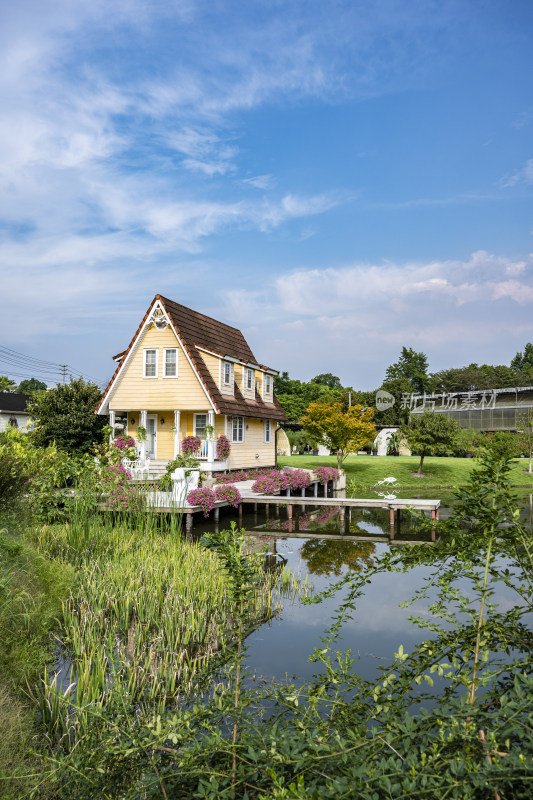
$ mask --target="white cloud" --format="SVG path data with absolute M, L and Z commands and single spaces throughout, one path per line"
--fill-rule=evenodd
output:
M 504 188 L 512 187 L 519 184 L 533 184 L 533 159 L 528 159 L 521 168 L 512 173 L 505 176 L 499 181 L 499 185 Z

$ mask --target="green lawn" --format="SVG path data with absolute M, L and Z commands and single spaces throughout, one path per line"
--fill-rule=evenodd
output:
M 343 464 L 348 480 L 354 479 L 357 485 L 364 487 L 371 487 L 384 478 L 391 476 L 396 477 L 400 487 L 441 488 L 457 486 L 463 484 L 476 464 L 475 459 L 439 457 L 428 457 L 424 459 L 423 472 L 426 478 L 418 478 L 413 475 L 418 469 L 419 458 L 415 456 L 384 457 L 366 456 L 349 456 Z M 336 457 L 291 456 L 278 458 L 278 465 L 312 469 L 319 465 L 330 466 L 337 466 Z M 528 459 L 516 459 L 511 474 L 512 482 L 516 485 L 533 486 L 533 474 L 528 474 Z

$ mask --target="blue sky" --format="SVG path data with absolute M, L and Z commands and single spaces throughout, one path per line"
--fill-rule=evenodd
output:
M 0 344 L 35 357 L 65 364 L 104 382 L 112 372 L 111 356 L 127 345 L 154 294 L 160 293 L 242 329 L 258 359 L 301 379 L 331 371 L 358 388 L 375 388 L 404 345 L 426 352 L 433 370 L 472 362 L 506 363 L 532 338 L 533 270 L 533 6 L 529 0 L 333 0 L 253 0 L 249 2 L 21 0 L 0 9 L 0 277 L 1 295 Z

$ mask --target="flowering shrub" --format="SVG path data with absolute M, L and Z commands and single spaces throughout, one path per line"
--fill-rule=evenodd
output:
M 124 435 L 120 435 L 115 438 L 113 443 L 115 447 L 122 451 L 131 448 L 135 448 L 136 444 L 134 439 L 132 437 Z
M 287 484 L 286 488 L 290 488 L 293 491 L 306 488 L 310 485 L 310 477 L 308 472 L 302 469 L 288 471 L 283 473 Z
M 222 435 L 217 439 L 216 446 L 216 460 L 225 460 L 229 457 L 231 450 L 231 445 L 229 440 L 227 436 Z
M 339 478 L 339 470 L 335 468 L 331 467 L 326 467 L 320 466 L 312 470 L 321 484 L 325 484 L 330 481 L 337 481 Z
M 188 436 L 183 439 L 181 443 L 181 450 L 182 454 L 191 456 L 200 451 L 201 445 L 201 441 L 199 437 L 195 436 Z
M 226 484 L 233 483 L 250 479 L 250 473 L 244 470 L 240 470 L 235 472 L 227 473 L 221 473 L 216 476 L 216 480 L 217 484 Z
M 242 498 L 238 489 L 234 486 L 230 484 L 226 485 L 222 485 L 216 486 L 215 491 L 216 498 L 221 501 L 224 500 L 237 509 Z
M 260 476 L 252 485 L 252 491 L 268 495 L 273 495 L 277 494 L 281 491 L 290 488 L 290 478 L 288 478 L 288 473 L 282 473 L 275 470 L 272 470 Z
M 187 496 L 187 500 L 190 505 L 195 506 L 200 506 L 203 510 L 204 516 L 208 517 L 210 511 L 214 508 L 217 497 L 214 491 L 209 488 L 198 488 L 200 489 L 192 490 Z
M 119 464 L 109 465 L 105 470 L 102 479 L 104 491 L 107 497 L 104 507 L 108 509 L 119 510 L 138 510 L 142 508 L 144 503 L 144 497 L 137 489 L 127 484 L 127 482 L 131 475 L 129 471 Z

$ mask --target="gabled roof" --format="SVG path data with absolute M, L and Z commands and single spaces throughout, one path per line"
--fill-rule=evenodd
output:
M 221 414 L 240 415 L 258 418 L 285 421 L 286 416 L 275 396 L 273 403 L 265 403 L 257 391 L 254 400 L 244 398 L 236 383 L 234 389 L 234 396 L 222 394 L 207 367 L 200 353 L 201 348 L 224 357 L 228 357 L 265 370 L 271 369 L 259 364 L 240 330 L 186 307 L 160 295 L 156 295 L 126 351 L 114 358 L 122 357 L 113 376 L 103 395 L 99 408 L 103 405 L 123 365 L 143 328 L 155 303 L 159 300 L 169 319 L 217 412 Z
M 31 399 L 29 394 L 23 394 L 7 392 L 0 392 L 0 412 L 17 412 L 21 413 L 25 412 L 27 403 Z

